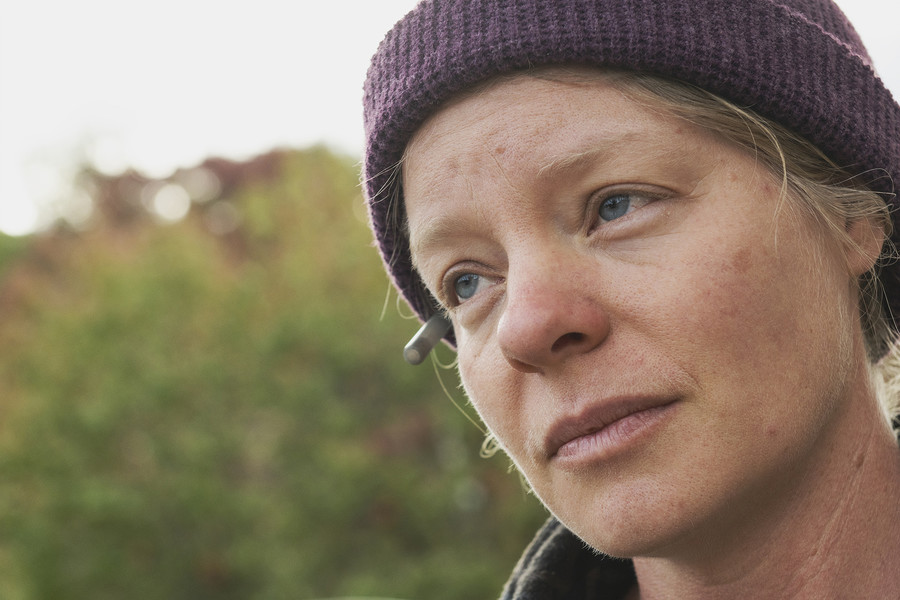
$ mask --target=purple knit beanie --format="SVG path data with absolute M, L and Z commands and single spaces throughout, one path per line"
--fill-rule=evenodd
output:
M 749 108 L 808 139 L 836 163 L 854 174 L 865 175 L 869 186 L 895 205 L 894 182 L 900 183 L 900 107 L 874 72 L 868 55 L 852 25 L 832 1 L 823 0 L 424 0 L 390 30 L 374 56 L 364 88 L 364 117 L 366 137 L 364 180 L 372 227 L 384 262 L 398 289 L 423 320 L 436 310 L 411 262 L 408 240 L 390 211 L 403 201 L 397 166 L 413 133 L 453 95 L 493 76 L 540 65 L 577 64 L 640 71 L 682 80 Z M 900 315 L 900 264 L 891 264 L 882 271 L 888 314 Z M 894 242 L 900 245 L 900 220 L 894 212 Z

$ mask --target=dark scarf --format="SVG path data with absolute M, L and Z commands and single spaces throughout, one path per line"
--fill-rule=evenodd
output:
M 518 563 L 503 592 L 500 600 L 621 600 L 636 582 L 636 577 L 630 560 L 615 559 L 595 552 L 554 518 L 550 518 L 539 531 Z

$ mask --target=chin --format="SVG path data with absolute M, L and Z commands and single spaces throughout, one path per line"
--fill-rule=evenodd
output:
M 596 496 L 592 502 L 577 502 L 557 510 L 550 510 L 558 519 L 587 544 L 603 554 L 619 558 L 651 557 L 663 555 L 696 532 L 695 524 L 703 521 L 703 507 L 670 489 L 665 491 L 658 482 L 644 481 L 640 484 L 618 485 L 614 493 Z

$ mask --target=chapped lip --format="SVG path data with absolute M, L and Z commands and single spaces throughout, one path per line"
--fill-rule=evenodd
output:
M 555 457 L 563 446 L 582 437 L 592 435 L 621 420 L 631 415 L 658 408 L 662 408 L 675 403 L 676 399 L 669 397 L 639 397 L 614 398 L 600 401 L 572 415 L 561 418 L 552 424 L 544 438 L 544 446 L 545 456 L 551 459 Z

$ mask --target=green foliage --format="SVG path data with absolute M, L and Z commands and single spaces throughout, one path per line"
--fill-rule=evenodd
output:
M 264 177 L 248 177 L 212 203 L 194 206 L 188 220 L 161 226 L 148 217 L 123 225 L 102 218 L 91 231 L 35 237 L 24 248 L 0 239 L 0 343 L 0 385 L 4 391 L 0 433 L 0 597 L 9 600 L 120 599 L 292 599 L 350 596 L 444 599 L 494 597 L 544 514 L 501 459 L 478 459 L 481 434 L 451 407 L 429 367 L 411 368 L 400 360 L 400 349 L 416 326 L 390 309 L 379 319 L 387 283 L 366 230 L 355 165 L 322 149 L 274 155 L 276 170 Z M 236 229 L 214 236 L 205 226 L 217 203 L 229 203 L 241 217 Z
M 11 237 L 4 234 L 0 234 L 0 277 L 4 273 L 7 267 L 14 262 L 21 253 L 27 244 L 27 241 L 21 238 Z

